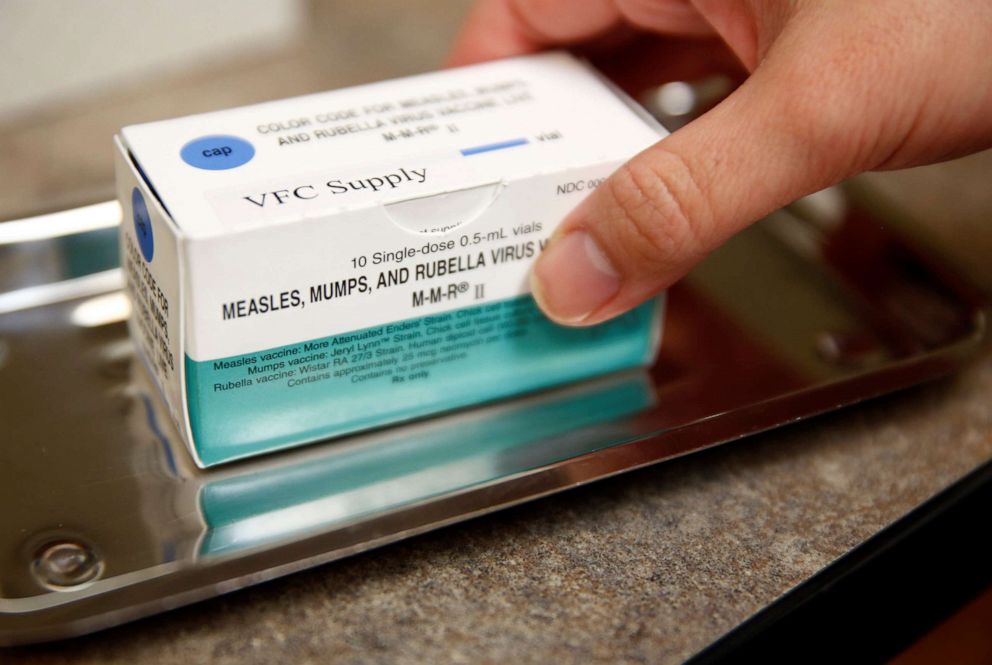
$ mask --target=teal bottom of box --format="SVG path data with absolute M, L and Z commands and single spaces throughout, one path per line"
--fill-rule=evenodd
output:
M 572 328 L 556 325 L 542 315 L 529 295 L 231 357 L 200 361 L 186 357 L 186 386 L 192 439 L 201 464 L 207 466 L 565 383 L 651 362 L 659 336 L 658 302 L 650 302 L 610 322 L 589 328 Z

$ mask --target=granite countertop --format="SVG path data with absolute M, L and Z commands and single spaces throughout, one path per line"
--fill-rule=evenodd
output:
M 71 641 L 0 651 L 2 663 L 165 663 L 486 662 L 677 662 L 691 656 L 810 576 L 992 457 L 992 356 L 986 354 L 957 375 L 769 433 L 574 490 L 203 603 Z M 258 63 L 222 90 L 199 78 L 176 85 L 185 95 L 150 93 L 147 84 L 134 101 L 126 96 L 0 129 L 0 163 L 19 164 L 12 186 L 0 190 L 0 200 L 10 211 L 31 204 L 30 195 L 78 184 L 79 199 L 94 196 L 110 172 L 110 152 L 95 162 L 93 145 L 123 123 L 173 113 L 176 98 L 202 108 L 241 103 L 244 89 L 278 80 L 268 91 L 278 97 L 325 85 L 298 52 Z M 977 193 L 992 161 L 987 153 L 943 167 L 880 178 L 879 187 L 908 200 L 926 219 L 956 203 L 961 214 L 940 216 L 929 237 L 992 294 L 992 270 L 985 266 L 992 230 L 988 223 L 992 194 Z

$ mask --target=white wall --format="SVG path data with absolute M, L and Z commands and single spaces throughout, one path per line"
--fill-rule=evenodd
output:
M 284 44 L 302 32 L 304 9 L 302 0 L 0 0 L 0 119 L 26 113 L 39 106 L 73 96 L 92 93 L 147 76 L 181 70 L 199 62 L 250 50 L 261 51 Z

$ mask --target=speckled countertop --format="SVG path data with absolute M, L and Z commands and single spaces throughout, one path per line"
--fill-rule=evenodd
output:
M 326 663 L 521 662 L 554 663 L 676 662 L 689 657 L 852 548 L 992 457 L 992 355 L 952 377 L 706 452 L 604 481 L 200 604 L 71 641 L 0 651 L 0 662 L 48 663 Z M 75 172 L 87 197 L 109 172 L 109 161 L 73 171 L 69 159 L 52 160 L 53 151 L 76 151 L 84 163 L 94 153 L 87 141 L 105 141 L 104 132 L 128 119 L 147 119 L 149 108 L 173 114 L 163 96 L 136 103 L 123 98 L 97 112 L 78 110 L 0 132 L 1 160 L 40 160 L 17 176 L 66 187 Z M 990 194 L 979 196 L 963 174 L 986 176 L 992 160 L 988 153 L 938 170 L 919 170 L 881 180 L 879 186 L 915 198 L 912 206 L 930 216 L 946 202 L 965 203 L 964 212 L 934 228 L 931 236 L 992 293 L 992 273 L 984 265 L 992 235 Z M 272 97 L 314 88 L 322 79 L 303 67 L 298 53 L 255 66 L 242 82 L 277 81 Z M 185 88 L 206 107 L 241 103 L 237 87 L 218 89 L 194 78 Z M 23 183 L 0 194 L 12 210 L 23 204 Z M 28 152 L 23 136 L 50 143 L 53 150 Z M 81 121 L 96 130 L 80 133 Z

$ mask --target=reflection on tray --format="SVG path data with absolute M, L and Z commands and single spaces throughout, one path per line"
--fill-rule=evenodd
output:
M 195 554 L 202 556 L 230 553 L 354 521 L 367 514 L 385 512 L 595 450 L 621 441 L 603 436 L 594 426 L 643 411 L 654 404 L 654 392 L 647 371 L 637 370 L 355 437 L 350 437 L 215 470 L 199 471 L 192 479 L 199 484 L 197 507 L 205 526 Z M 151 412 L 149 394 L 141 396 L 145 409 L 136 409 L 132 424 L 147 430 L 142 438 L 164 444 L 164 466 L 169 469 L 189 456 L 172 437 L 162 436 L 164 414 Z M 150 391 L 146 372 L 141 368 L 138 383 Z

